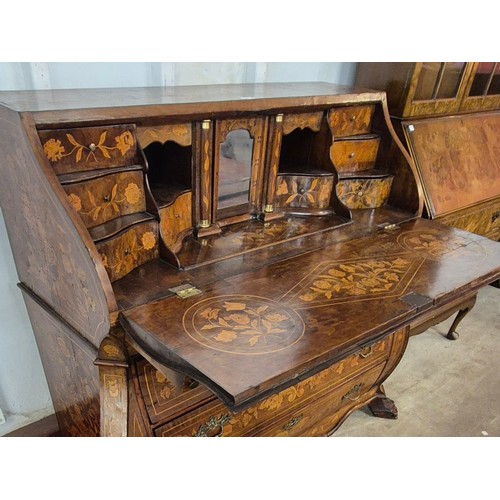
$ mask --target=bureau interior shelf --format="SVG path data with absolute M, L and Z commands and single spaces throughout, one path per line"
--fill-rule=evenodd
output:
M 61 185 L 69 185 L 86 181 L 98 179 L 113 174 L 118 174 L 127 172 L 142 171 L 144 166 L 138 165 L 129 165 L 131 166 L 117 167 L 113 167 L 105 169 L 93 170 L 62 174 L 58 175 L 58 179 Z
M 147 212 L 138 212 L 140 213 L 127 214 L 90 228 L 88 230 L 94 242 L 97 243 L 102 241 L 108 238 L 113 237 L 134 226 L 145 222 L 155 220 L 155 216 Z
M 163 208 L 173 203 L 177 197 L 187 192 L 191 191 L 191 187 L 179 183 L 174 182 L 167 184 L 157 184 L 151 187 L 151 191 L 154 198 L 157 204 L 158 208 Z
M 338 172 L 339 179 L 373 179 L 384 178 L 391 175 L 383 171 L 376 169 L 370 169 L 368 170 L 352 172 Z

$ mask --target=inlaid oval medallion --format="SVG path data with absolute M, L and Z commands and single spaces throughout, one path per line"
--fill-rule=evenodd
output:
M 186 332 L 192 339 L 212 349 L 237 354 L 262 354 L 280 351 L 289 347 L 297 342 L 304 335 L 305 326 L 303 320 L 297 312 L 274 301 L 266 298 L 248 295 L 227 295 L 208 298 L 197 302 L 186 311 L 183 318 L 183 325 Z
M 460 255 L 461 259 L 466 258 L 472 261 L 483 258 L 486 254 L 484 248 L 478 243 L 470 239 L 454 234 L 448 234 L 437 229 L 431 229 L 423 230 L 415 230 L 407 231 L 399 235 L 397 239 L 398 244 L 402 247 L 413 252 L 416 252 L 430 259 L 437 260 L 444 258 L 451 258 L 453 254 Z

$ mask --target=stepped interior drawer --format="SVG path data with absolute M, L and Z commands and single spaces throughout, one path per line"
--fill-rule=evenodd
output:
M 329 207 L 334 178 L 333 174 L 325 172 L 317 175 L 309 173 L 299 174 L 284 174 L 278 175 L 277 181 L 276 200 L 276 206 L 283 208 L 298 208 L 325 209 Z
M 158 234 L 158 224 L 155 220 L 136 225 L 116 236 L 95 244 L 101 256 L 105 268 L 109 276 L 111 281 L 115 281 L 124 276 L 137 267 L 159 257 Z
M 80 216 L 87 227 L 92 227 L 106 222 L 117 217 L 138 212 L 142 212 L 146 210 L 144 189 L 143 172 L 139 170 L 101 176 L 81 182 L 66 183 L 62 182 L 63 187 L 67 194 L 70 202 Z
M 338 173 L 347 172 L 357 172 L 369 170 L 373 168 L 375 164 L 379 147 L 380 139 L 377 137 L 369 137 L 371 138 L 335 141 L 332 145 L 330 151 L 330 157 Z
M 371 125 L 374 108 L 373 104 L 366 106 L 354 106 L 335 108 L 331 110 L 328 115 L 328 122 L 334 138 L 365 134 L 369 133 L 371 129 Z
M 334 412 L 340 407 L 355 402 L 371 388 L 382 372 L 391 350 L 392 335 L 363 349 L 313 376 L 306 379 L 289 388 L 284 390 L 241 412 L 234 414 L 217 399 L 156 429 L 155 433 L 159 436 L 224 436 L 299 435 L 304 428 L 315 423 L 317 410 L 325 403 L 327 412 Z
M 88 127 L 69 129 L 47 130 L 39 131 L 39 137 L 45 154 L 56 174 L 63 174 L 91 170 L 132 165 L 137 163 L 137 149 L 134 125 L 116 125 L 118 126 L 94 127 Z
M 350 209 L 377 208 L 384 206 L 388 199 L 392 187 L 393 176 L 388 175 L 378 178 L 358 179 L 360 178 L 350 179 L 340 179 L 336 187 L 337 193 L 340 200 Z

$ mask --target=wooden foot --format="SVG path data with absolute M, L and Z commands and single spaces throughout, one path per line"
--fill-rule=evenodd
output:
M 394 401 L 382 394 L 373 400 L 367 405 L 374 417 L 390 419 L 397 419 L 398 415 L 398 411 Z
M 474 296 L 465 308 L 459 310 L 447 334 L 446 338 L 450 340 L 456 340 L 459 338 L 459 334 L 455 331 L 458 325 L 470 311 L 474 305 L 476 300 L 476 296 Z

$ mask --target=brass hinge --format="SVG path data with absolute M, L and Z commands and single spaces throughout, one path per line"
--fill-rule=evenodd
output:
M 183 299 L 193 296 L 198 295 L 202 293 L 203 292 L 190 284 L 185 284 L 170 289 L 168 290 L 174 293 L 179 297 Z

